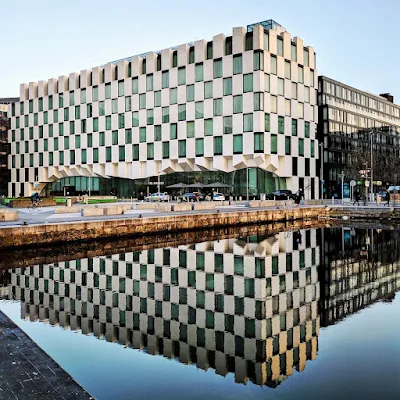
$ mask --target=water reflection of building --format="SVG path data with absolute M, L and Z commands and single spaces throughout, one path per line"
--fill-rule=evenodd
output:
M 321 287 L 320 314 L 322 326 L 328 326 L 380 300 L 391 300 L 400 288 L 400 232 L 385 230 L 379 230 L 340 228 L 322 229 L 322 256 L 319 274 Z
M 9 289 L 11 281 L 11 275 L 10 271 L 4 270 L 0 270 L 0 299 L 7 299 L 9 296 Z
M 317 273 L 319 257 L 315 230 L 301 231 L 301 244 L 299 234 L 282 233 L 274 236 L 223 240 L 173 248 L 159 249 L 94 258 L 14 270 L 12 274 L 12 297 L 22 301 L 22 316 L 33 321 L 39 320 L 67 327 L 136 348 L 145 348 L 148 353 L 165 355 L 206 370 L 210 367 L 222 376 L 234 372 L 236 382 L 245 383 L 249 380 L 260 385 L 276 386 L 296 369 L 302 372 L 308 359 L 315 359 L 317 352 L 319 287 Z

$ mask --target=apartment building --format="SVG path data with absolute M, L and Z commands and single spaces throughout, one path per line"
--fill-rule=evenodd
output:
M 122 196 L 134 196 L 140 191 L 155 190 L 157 182 L 161 182 L 161 188 L 180 182 L 187 184 L 220 182 L 230 185 L 228 191 L 238 195 L 257 195 L 285 188 L 295 191 L 302 187 L 307 198 L 317 198 L 319 191 L 319 180 L 316 165 L 319 147 L 316 136 L 317 110 L 317 74 L 314 49 L 304 45 L 300 38 L 294 37 L 275 21 L 269 20 L 247 26 L 234 28 L 231 35 L 218 34 L 209 41 L 201 40 L 154 52 L 150 52 L 45 81 L 21 84 L 19 101 L 10 107 L 11 123 L 9 138 L 11 143 L 9 195 L 30 195 L 34 189 L 47 194 L 64 194 L 67 186 L 69 193 L 89 191 L 95 194 L 108 194 L 112 191 Z
M 377 96 L 321 75 L 318 79 L 318 104 L 319 114 L 318 137 L 323 146 L 323 167 L 324 197 L 341 196 L 341 174 L 344 173 L 344 182 L 348 182 L 352 179 L 356 180 L 358 189 L 364 192 L 364 179 L 371 180 L 371 159 L 372 161 L 372 180 L 374 184 L 374 193 L 391 185 L 399 185 L 400 179 L 400 106 L 393 103 L 393 96 L 387 93 Z

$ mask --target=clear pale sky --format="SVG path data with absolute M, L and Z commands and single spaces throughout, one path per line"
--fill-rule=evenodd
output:
M 232 27 L 241 26 L 272 18 L 285 27 L 292 36 L 299 36 L 316 50 L 318 72 L 353 86 L 376 94 L 387 92 L 394 94 L 396 103 L 400 103 L 400 83 L 399 76 L 400 54 L 398 41 L 400 36 L 400 1 L 394 0 L 211 0 L 194 1 L 186 0 L 69 0 L 65 1 L 43 0 L 2 0 L 0 9 L 1 43 L 0 70 L 0 97 L 19 96 L 19 83 L 43 80 L 101 65 L 107 62 L 152 50 L 158 50 L 200 39 L 210 40 L 215 34 L 223 33 L 230 36 Z

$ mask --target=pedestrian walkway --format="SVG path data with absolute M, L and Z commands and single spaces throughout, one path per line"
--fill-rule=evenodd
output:
M 0 400 L 17 400 L 21 399 L 36 400 L 70 400 L 74 399 L 78 400 L 93 399 L 83 388 L 76 383 L 70 375 L 66 372 L 52 359 L 43 351 L 17 326 L 7 317 L 0 311 Z

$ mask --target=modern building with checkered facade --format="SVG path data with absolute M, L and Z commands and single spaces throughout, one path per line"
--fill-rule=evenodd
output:
M 319 185 L 316 170 L 319 146 L 315 135 L 317 118 L 316 98 L 317 72 L 313 47 L 304 47 L 301 38 L 293 37 L 274 21 L 270 20 L 247 26 L 234 28 L 231 36 L 217 35 L 209 42 L 202 40 L 159 51 L 131 57 L 58 78 L 21 85 L 19 102 L 10 107 L 11 123 L 9 138 L 11 143 L 9 195 L 30 195 L 33 189 L 62 194 L 67 186 L 69 192 L 90 191 L 97 194 L 109 194 L 113 187 L 121 197 L 134 195 L 160 178 L 163 187 L 178 182 L 191 183 L 195 182 L 208 183 L 219 181 L 231 185 L 231 193 L 242 195 L 246 194 L 248 176 L 250 194 L 270 193 L 277 189 L 304 189 L 306 198 L 317 198 Z
M 316 230 L 300 231 L 303 239 L 300 243 L 291 233 L 283 232 L 274 236 L 261 236 L 242 239 L 227 239 L 169 248 L 162 248 L 36 266 L 11 271 L 10 298 L 21 301 L 22 317 L 34 321 L 38 320 L 88 334 L 134 348 L 146 348 L 149 354 L 159 354 L 206 370 L 210 367 L 223 376 L 234 372 L 236 382 L 245 383 L 249 380 L 258 385 L 276 386 L 296 369 L 303 372 L 307 360 L 316 359 L 319 328 L 318 304 L 319 300 L 319 286 L 317 270 L 320 256 Z

